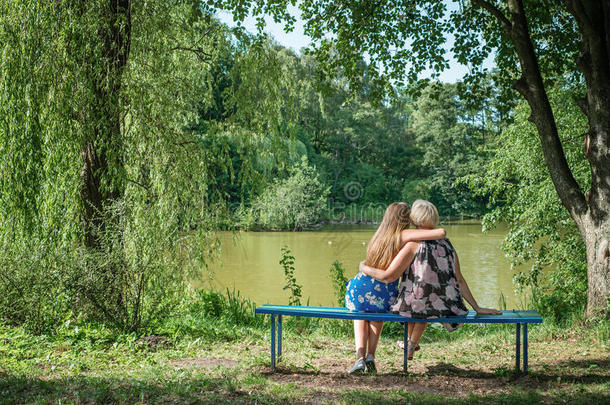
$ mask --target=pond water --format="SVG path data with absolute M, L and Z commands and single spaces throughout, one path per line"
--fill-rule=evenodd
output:
M 302 285 L 302 303 L 318 306 L 337 306 L 329 275 L 332 262 L 338 260 L 342 262 L 346 277 L 351 278 L 357 273 L 358 263 L 364 259 L 368 242 L 376 230 L 376 225 L 339 225 L 325 227 L 315 231 L 297 232 L 257 232 L 221 233 L 222 251 L 219 261 L 210 266 L 211 272 L 206 272 L 203 276 L 204 283 L 223 293 L 227 288 L 239 290 L 241 294 L 255 301 L 257 305 L 266 304 L 287 304 L 289 295 L 283 288 L 286 284 L 282 267 L 279 263 L 282 246 L 287 245 L 295 258 L 295 276 L 298 284 Z M 523 308 L 523 298 L 515 294 L 512 279 L 514 272 L 499 246 L 506 234 L 506 228 L 501 227 L 486 233 L 482 232 L 480 224 L 475 221 L 441 225 L 447 230 L 447 234 L 459 255 L 462 271 L 479 305 L 498 307 L 502 296 L 507 309 Z

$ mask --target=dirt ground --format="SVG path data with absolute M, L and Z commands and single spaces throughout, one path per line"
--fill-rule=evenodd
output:
M 436 352 L 430 347 L 424 347 L 428 352 L 409 362 L 409 372 L 405 375 L 402 370 L 402 352 L 392 347 L 383 348 L 377 360 L 378 374 L 350 375 L 346 372 L 354 360 L 352 355 L 344 357 L 350 350 L 349 344 L 323 350 L 327 355 L 315 356 L 305 363 L 298 363 L 304 360 L 298 356 L 287 356 L 286 364 L 278 363 L 275 373 L 271 373 L 268 367 L 257 367 L 255 371 L 262 374 L 275 383 L 281 385 L 289 384 L 313 390 L 325 396 L 341 390 L 360 390 L 380 392 L 403 390 L 413 393 L 434 394 L 449 398 L 463 398 L 471 396 L 499 396 L 519 392 L 538 392 L 543 399 L 547 393 L 555 393 L 543 402 L 556 403 L 558 392 L 583 392 L 590 389 L 598 393 L 606 387 L 607 403 L 610 402 L 610 352 L 602 346 L 590 347 L 580 344 L 571 345 L 567 342 L 550 341 L 530 343 L 528 376 L 515 372 L 514 345 L 505 344 L 493 348 L 477 347 L 476 342 L 462 349 L 462 354 L 454 347 L 449 347 L 444 353 Z M 599 402 L 599 394 L 594 401 Z

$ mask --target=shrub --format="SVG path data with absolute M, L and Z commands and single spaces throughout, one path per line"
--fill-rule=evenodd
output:
M 28 240 L 18 239 L 9 242 L 5 240 L 0 250 L 0 316 L 5 322 L 15 325 L 22 325 L 27 329 L 37 334 L 44 333 L 50 333 L 70 315 L 73 301 L 70 292 L 66 290 L 66 277 L 73 265 L 72 258 L 68 252 L 56 246 L 46 244 L 38 238 L 34 237 Z
M 229 290 L 227 287 L 225 295 L 213 290 L 200 289 L 196 291 L 191 290 L 187 294 L 185 300 L 188 313 L 193 317 L 199 319 L 204 318 L 210 320 L 216 320 L 230 324 L 232 326 L 262 326 L 264 318 L 253 313 L 256 307 L 254 302 L 247 298 L 242 296 L 238 290 Z M 199 328 L 205 328 L 204 323 Z
M 333 288 L 337 302 L 339 306 L 344 306 L 346 290 L 347 279 L 344 274 L 344 270 L 342 264 L 339 260 L 335 260 L 332 264 L 330 271 L 330 277 Z
M 197 292 L 196 298 L 191 306 L 191 313 L 201 314 L 206 317 L 219 318 L 222 314 L 226 305 L 225 304 L 225 299 L 222 295 L 215 291 L 210 291 L 202 289 Z
M 198 259 L 190 252 L 194 250 L 206 255 L 217 242 L 213 236 L 206 233 L 202 227 L 179 237 L 182 232 L 178 221 L 159 213 L 154 205 L 138 206 L 118 199 L 106 211 L 103 219 L 104 227 L 95 231 L 100 246 L 95 249 L 80 249 L 77 267 L 68 285 L 76 295 L 79 312 L 88 317 L 127 331 L 153 327 L 172 314 L 183 298 L 184 291 L 189 281 L 197 276 L 201 270 Z
M 302 287 L 297 282 L 294 274 L 295 270 L 294 266 L 295 258 L 291 254 L 290 249 L 286 246 L 281 248 L 282 256 L 279 262 L 283 267 L 286 283 L 286 284 L 282 289 L 290 291 L 289 305 L 301 306 L 301 293 Z
M 304 156 L 301 163 L 292 167 L 288 178 L 274 182 L 261 194 L 254 199 L 250 208 L 239 210 L 237 214 L 243 227 L 249 229 L 255 228 L 274 229 L 300 230 L 317 222 L 321 216 L 326 205 L 329 189 L 320 182 L 316 169 L 308 164 Z

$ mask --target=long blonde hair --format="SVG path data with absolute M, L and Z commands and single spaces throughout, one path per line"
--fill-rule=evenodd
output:
M 401 247 L 401 231 L 409 227 L 410 222 L 409 217 L 409 206 L 403 202 L 397 202 L 389 205 L 384 214 L 382 221 L 367 247 L 367 256 L 365 262 L 366 265 L 377 268 L 386 269 L 389 265 L 394 257 Z

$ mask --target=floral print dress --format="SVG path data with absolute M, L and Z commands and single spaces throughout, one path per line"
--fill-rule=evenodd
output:
M 455 272 L 455 250 L 447 238 L 441 240 L 421 241 L 412 264 L 403 274 L 397 302 L 391 307 L 392 311 L 403 316 L 418 318 L 440 318 L 464 315 L 468 313 L 463 301 Z M 462 324 L 453 323 L 449 324 L 443 324 L 450 331 L 454 330 Z
M 376 312 L 387 312 L 391 305 L 395 303 L 398 292 L 398 280 L 391 283 L 385 283 L 378 281 L 371 277 L 359 272 L 355 277 L 348 281 L 346 285 L 345 305 L 348 310 L 353 311 Z

